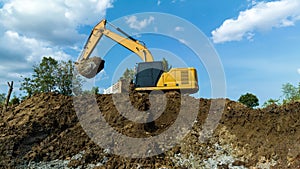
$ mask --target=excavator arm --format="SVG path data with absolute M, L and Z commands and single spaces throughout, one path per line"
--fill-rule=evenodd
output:
M 101 38 L 104 35 L 118 43 L 136 54 L 145 62 L 151 62 L 153 61 L 153 57 L 149 50 L 147 49 L 145 45 L 142 44 L 137 40 L 133 38 L 120 29 L 112 25 L 116 30 L 125 35 L 125 37 L 122 36 L 109 30 L 105 28 L 107 21 L 104 19 L 95 26 L 91 33 L 82 53 L 81 58 L 84 59 L 88 59 L 90 55 Z
M 99 30 L 105 27 L 106 21 L 107 20 L 103 20 L 100 22 L 95 26 L 90 34 L 88 39 L 84 47 L 80 57 L 79 60 L 85 60 L 89 59 L 90 56 L 97 44 L 103 35 Z
M 153 57 L 151 53 L 147 48 L 146 46 L 142 44 L 137 40 L 133 38 L 127 34 L 119 28 L 118 28 L 113 25 L 110 26 L 112 26 L 124 36 L 122 36 L 118 34 L 107 29 L 106 30 L 106 25 L 107 21 L 105 19 L 101 21 L 93 28 L 93 29 L 85 45 L 77 63 L 76 64 L 77 69 L 81 75 L 82 75 L 88 78 L 92 78 L 104 68 L 104 62 L 101 58 L 97 57 L 90 58 L 90 56 L 96 46 L 103 35 L 113 40 L 136 54 L 145 62 L 151 62 L 153 61 Z

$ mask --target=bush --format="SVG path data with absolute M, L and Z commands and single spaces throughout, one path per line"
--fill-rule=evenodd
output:
M 259 105 L 259 101 L 257 97 L 254 95 L 250 93 L 246 93 L 246 94 L 240 96 L 240 98 L 238 100 L 239 102 L 245 105 L 250 108 L 251 108 L 255 107 Z
M 18 97 L 14 96 L 10 101 L 10 105 L 18 105 L 20 103 L 20 99 Z

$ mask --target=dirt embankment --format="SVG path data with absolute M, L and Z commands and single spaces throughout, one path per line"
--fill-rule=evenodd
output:
M 209 115 L 215 111 L 210 108 L 213 100 L 205 99 L 197 99 L 187 96 L 180 96 L 175 94 L 164 96 L 155 95 L 150 98 L 146 95 L 134 95 L 129 98 L 125 95 L 96 95 L 96 104 L 107 122 L 117 132 L 132 138 L 148 138 L 157 136 L 163 133 L 176 123 L 177 118 L 183 109 L 187 116 L 181 116 L 189 121 L 189 113 L 196 110 L 198 115 L 189 133 L 177 145 L 161 154 L 145 158 L 127 158 L 113 154 L 109 149 L 101 148 L 90 139 L 95 133 L 86 132 L 79 121 L 88 117 L 92 119 L 91 124 L 98 122 L 100 117 L 97 111 L 90 110 L 89 96 L 79 100 L 82 106 L 81 112 L 74 108 L 74 99 L 70 97 L 49 93 L 36 95 L 24 101 L 1 116 L 0 121 L 0 168 L 26 168 L 30 167 L 37 168 L 41 165 L 54 168 L 59 166 L 71 168 L 81 166 L 85 168 L 235 168 L 300 168 L 300 102 L 279 106 L 270 106 L 264 109 L 250 109 L 239 103 L 227 100 L 217 127 L 210 138 L 206 140 L 201 139 L 205 123 Z M 134 111 L 126 107 L 130 101 L 137 111 L 151 110 L 146 119 L 138 119 L 142 121 L 146 120 L 146 124 L 135 122 L 124 117 Z M 138 147 L 146 152 L 152 146 L 161 146 L 149 143 Z M 163 112 L 157 117 L 153 118 L 151 112 Z M 157 105 L 165 104 L 163 110 Z M 114 147 L 122 146 L 115 143 Z M 101 129 L 101 123 L 96 129 Z M 194 103 L 199 106 L 195 109 Z M 108 135 L 102 138 L 109 139 Z M 156 120 L 152 122 L 151 118 Z

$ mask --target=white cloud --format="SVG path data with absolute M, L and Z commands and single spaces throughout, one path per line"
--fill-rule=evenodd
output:
M 66 0 L 67 10 L 65 13 L 65 16 L 74 22 L 78 24 L 92 24 L 96 22 L 98 22 L 101 17 L 104 17 L 107 9 L 113 7 L 112 2 L 112 0 L 103 0 L 99 1 L 95 0 L 89 0 L 88 2 L 79 0 L 74 0 L 77 1 L 71 0 Z
M 247 39 L 250 34 L 251 36 L 250 40 L 254 35 L 254 31 L 268 30 L 274 27 L 282 27 L 293 26 L 296 21 L 300 20 L 300 0 L 278 0 L 280 1 L 264 2 L 259 2 L 253 1 L 254 6 L 247 10 L 241 11 L 236 19 L 229 19 L 225 20 L 221 26 L 213 31 L 212 32 L 212 38 L 215 43 L 220 43 L 230 41 L 239 41 L 246 37 Z
M 300 68 L 297 69 L 298 74 L 300 74 Z
M 161 0 L 158 0 L 157 3 L 158 7 L 161 3 Z
M 136 16 L 134 15 L 131 16 L 126 18 L 126 23 L 130 25 L 128 26 L 133 29 L 140 30 L 151 24 L 154 20 L 154 17 L 153 16 L 149 16 L 149 18 L 141 19 L 143 20 L 138 20 Z
M 250 3 L 249 6 L 253 6 L 257 4 L 257 1 L 255 0 L 246 0 Z
M 59 60 L 64 60 L 71 59 L 71 56 L 65 52 L 68 51 L 78 52 L 80 51 L 87 36 L 80 33 L 80 28 L 86 25 L 91 25 L 93 26 L 103 18 L 105 18 L 106 10 L 113 7 L 113 0 L 99 0 L 101 1 L 91 0 L 84 1 L 78 0 L 45 0 L 41 1 L 37 0 L 0 0 L 0 70 L 0 81 L 4 82 L 13 80 L 17 82 L 20 80 L 20 75 L 28 75 L 32 70 L 32 65 L 40 61 L 43 56 L 50 56 Z
M 177 26 L 173 29 L 176 31 L 184 31 L 184 28 L 179 26 Z
M 27 38 L 29 37 L 19 35 L 17 32 L 10 31 L 6 31 L 4 34 L 3 39 L 0 43 L 2 46 L 6 46 L 6 50 L 8 50 L 15 51 L 16 55 L 18 53 L 22 54 L 21 58 L 22 57 L 27 61 L 32 63 L 35 62 L 39 62 L 43 56 L 50 56 L 58 60 L 66 60 L 71 59 L 69 55 L 66 54 L 61 50 L 57 47 L 52 47 L 49 43 L 39 40 L 32 38 Z
M 63 1 L 59 0 L 45 0 L 41 1 L 35 0 L 9 0 L 0 11 L 0 24 L 7 29 L 35 38 L 47 40 L 56 44 L 70 44 L 83 38 L 81 36 L 77 30 L 79 26 L 97 23 L 105 14 L 106 9 L 112 7 L 111 0 L 103 0 L 99 1 L 91 0 L 87 1 L 73 0 L 67 0 Z
M 49 43 L 32 38 L 30 38 L 21 35 L 16 32 L 10 31 L 6 31 L 3 36 L 0 40 L 0 53 L 1 57 L 0 60 L 1 64 L 0 67 L 0 81 L 13 81 L 18 82 L 22 79 L 21 76 L 25 77 L 29 75 L 32 70 L 32 66 L 37 63 L 41 61 L 42 57 L 46 56 L 50 56 L 58 60 L 67 60 L 72 57 L 65 53 L 58 47 L 52 47 Z M 17 88 L 18 90 L 18 84 L 16 84 Z
M 178 1 L 179 0 L 177 0 L 172 0 L 171 3 L 177 3 Z M 180 0 L 179 1 L 179 2 L 184 2 L 186 0 Z

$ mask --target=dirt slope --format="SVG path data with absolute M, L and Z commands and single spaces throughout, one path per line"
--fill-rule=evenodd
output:
M 58 165 L 71 168 L 80 166 L 85 168 L 212 168 L 300 168 L 300 102 L 279 106 L 270 106 L 264 109 L 250 109 L 235 101 L 226 100 L 226 105 L 218 126 L 214 131 L 213 136 L 204 142 L 200 138 L 204 123 L 208 116 L 212 100 L 206 99 L 195 99 L 189 96 L 167 95 L 166 109 L 154 123 L 135 123 L 125 118 L 119 112 L 115 102 L 112 95 L 97 95 L 96 99 L 100 109 L 107 122 L 118 132 L 131 137 L 142 138 L 156 136 L 167 130 L 175 121 L 181 108 L 187 113 L 195 110 L 195 106 L 183 106 L 193 102 L 199 103 L 198 116 L 196 121 L 188 135 L 174 147 L 162 154 L 146 158 L 126 158 L 112 154 L 108 149 L 104 149 L 94 143 L 83 129 L 78 119 L 84 116 L 84 112 L 89 112 L 89 103 L 85 106 L 82 115 L 75 113 L 73 98 L 51 93 L 45 93 L 31 97 L 2 115 L 0 121 L 0 168 L 41 168 L 42 163 L 47 168 L 58 168 Z M 134 95 L 129 99 L 137 110 L 146 110 L 151 107 L 147 95 Z M 161 96 L 154 96 L 151 101 L 151 105 L 161 104 Z M 121 101 L 128 102 L 125 95 L 116 95 Z M 146 150 L 153 145 L 145 144 L 139 148 Z M 99 114 L 90 112 L 96 122 Z M 88 101 L 88 97 L 82 101 Z

